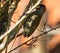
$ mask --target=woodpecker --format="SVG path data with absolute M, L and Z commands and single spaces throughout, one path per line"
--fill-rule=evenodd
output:
M 32 34 L 35 30 L 39 24 L 40 20 L 41 20 L 42 16 L 46 10 L 46 8 L 44 4 L 40 4 L 36 9 L 36 11 L 32 12 L 28 17 L 24 23 L 23 28 L 24 28 L 24 32 L 23 33 L 25 37 L 29 37 L 31 34 L 32 36 Z

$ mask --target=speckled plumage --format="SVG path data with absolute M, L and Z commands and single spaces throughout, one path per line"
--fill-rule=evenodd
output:
M 25 36 L 29 37 L 35 30 L 39 24 L 40 21 L 42 16 L 44 13 L 46 9 L 46 7 L 42 4 L 40 4 L 38 8 L 37 7 L 36 11 L 33 12 L 29 15 L 24 24 L 24 36 Z

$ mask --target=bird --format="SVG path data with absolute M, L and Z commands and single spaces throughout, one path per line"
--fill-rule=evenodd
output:
M 26 17 L 28 17 L 25 21 L 23 25 L 24 32 L 23 33 L 25 37 L 28 37 L 32 35 L 32 34 L 35 30 L 39 24 L 40 20 L 41 20 L 42 16 L 46 10 L 46 8 L 44 4 L 40 4 L 36 9 L 36 11 L 35 11 L 30 14 L 28 14 L 30 15 Z

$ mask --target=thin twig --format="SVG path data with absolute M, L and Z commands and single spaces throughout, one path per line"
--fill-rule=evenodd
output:
M 49 34 L 47 33 L 53 30 L 57 30 L 55 29 L 60 28 L 60 26 L 58 26 L 56 27 L 51 29 L 47 31 L 42 33 L 39 35 L 32 38 L 31 38 L 18 46 L 10 51 L 7 53 L 9 53 L 15 50 L 28 42 L 34 39 L 39 37 L 40 36 L 44 35 L 45 34 Z

